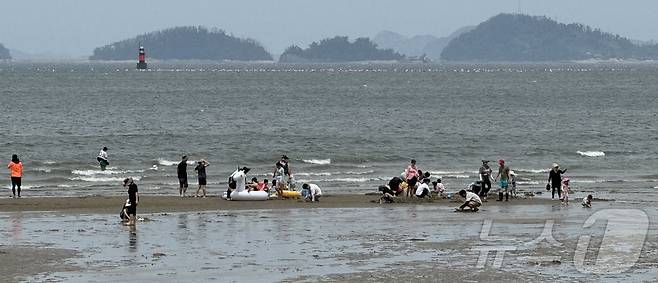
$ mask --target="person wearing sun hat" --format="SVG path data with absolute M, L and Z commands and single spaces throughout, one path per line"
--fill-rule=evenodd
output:
M 567 169 L 561 170 L 559 164 L 555 163 L 554 162 L 552 170 L 549 172 L 548 183 L 549 184 L 552 191 L 552 199 L 554 199 L 556 191 L 557 191 L 558 195 L 558 199 L 562 198 L 561 190 L 562 184 L 562 174 L 566 173 Z

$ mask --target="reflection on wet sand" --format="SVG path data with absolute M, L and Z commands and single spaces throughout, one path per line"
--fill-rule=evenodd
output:
M 129 232 L 129 240 L 128 251 L 132 253 L 137 252 L 138 244 L 138 239 L 137 230 L 136 226 L 128 226 Z
M 84 258 L 77 262 L 90 272 L 57 273 L 69 282 L 86 282 L 129 281 L 137 278 L 141 281 L 210 281 L 214 279 L 225 282 L 323 281 L 322 278 L 334 278 L 328 281 L 361 281 L 359 276 L 367 273 L 384 274 L 401 267 L 415 276 L 428 271 L 428 281 L 437 281 L 447 276 L 469 273 L 476 265 L 478 258 L 477 247 L 492 245 L 484 240 L 506 238 L 505 245 L 524 244 L 540 236 L 548 219 L 554 220 L 553 233 L 555 240 L 565 244 L 565 248 L 544 248 L 540 246 L 508 253 L 499 277 L 482 277 L 513 281 L 525 279 L 558 278 L 562 280 L 580 281 L 585 278 L 574 268 L 565 254 L 583 233 L 604 232 L 605 226 L 597 227 L 593 230 L 584 230 L 581 225 L 594 211 L 578 207 L 562 208 L 551 205 L 511 205 L 484 207 L 480 213 L 466 214 L 450 212 L 455 208 L 448 206 L 418 206 L 363 208 L 332 208 L 228 211 L 197 213 L 152 214 L 147 217 L 153 220 L 138 223 L 139 227 L 125 227 L 128 237 L 128 245 L 116 236 L 118 226 L 97 220 L 104 215 L 53 215 L 46 217 L 31 214 L 22 225 L 22 231 L 33 243 L 52 244 L 56 247 L 77 249 L 84 253 Z M 539 255 L 561 256 L 561 265 L 538 266 L 528 269 L 528 262 L 522 259 Z M 658 270 L 641 269 L 624 275 L 639 280 L 658 274 Z M 61 228 L 61 223 L 74 222 L 94 232 L 92 237 L 80 235 L 79 228 Z M 490 221 L 490 231 L 485 234 L 491 238 L 481 239 L 483 221 Z M 655 243 L 655 227 L 647 234 L 652 236 L 647 243 Z M 9 230 L 14 223 L 7 220 L 0 228 Z M 55 229 L 60 229 L 58 233 L 35 233 Z M 656 260 L 656 254 L 646 254 L 648 260 Z M 431 274 L 433 270 L 445 270 L 442 274 Z M 411 278 L 401 277 L 396 282 L 404 282 Z M 0 244 L 9 243 L 10 239 L 0 239 Z M 597 209 L 612 205 L 601 203 Z M 500 272 L 484 268 L 491 274 Z M 646 250 L 654 250 L 651 244 Z M 462 277 L 454 277 L 457 282 Z

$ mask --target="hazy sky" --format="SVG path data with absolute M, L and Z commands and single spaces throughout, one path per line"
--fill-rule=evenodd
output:
M 95 47 L 151 31 L 181 25 L 201 25 L 220 28 L 237 36 L 253 38 L 260 42 L 271 52 L 277 54 L 291 44 L 306 45 L 311 42 L 334 35 L 363 36 L 371 37 L 381 30 L 390 30 L 406 35 L 428 34 L 443 36 L 463 26 L 477 24 L 501 12 L 515 12 L 519 11 L 533 15 L 545 15 L 563 22 L 580 22 L 634 39 L 645 40 L 658 40 L 658 0 L 636 0 L 630 1 L 608 0 L 408 0 L 327 0 L 323 1 L 303 0 L 237 0 L 233 1 L 185 0 L 3 0 L 0 6 L 0 42 L 10 48 L 32 53 L 51 53 L 79 57 L 90 55 Z

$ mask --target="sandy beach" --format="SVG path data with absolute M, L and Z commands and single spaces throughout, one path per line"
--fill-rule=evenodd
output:
M 392 207 L 410 205 L 437 205 L 458 206 L 463 202 L 458 199 L 432 199 L 398 198 L 398 203 L 386 204 L 378 204 L 379 195 L 364 195 L 349 194 L 345 195 L 331 195 L 323 196 L 320 202 L 305 202 L 300 199 L 276 199 L 265 201 L 228 201 L 215 196 L 204 198 L 169 196 L 158 196 L 142 195 L 138 207 L 138 214 L 165 212 L 185 212 L 227 210 L 280 209 L 305 208 L 363 208 L 388 206 Z M 55 211 L 69 213 L 111 213 L 120 211 L 122 205 L 127 197 L 111 196 L 91 196 L 89 197 L 26 197 L 19 199 L 4 198 L 0 200 L 0 212 Z M 491 206 L 511 204 L 548 204 L 551 200 L 536 198 L 518 198 L 508 202 L 489 201 L 486 205 Z
M 633 204 L 596 201 L 594 209 L 584 209 L 576 202 L 569 206 L 543 198 L 515 199 L 509 202 L 488 201 L 478 213 L 452 213 L 460 200 L 421 201 L 410 198 L 407 203 L 384 204 L 374 203 L 378 195 L 328 195 L 317 203 L 307 203 L 296 200 L 273 200 L 261 202 L 224 201 L 216 197 L 202 199 L 144 195 L 137 214 L 146 219 L 133 228 L 121 225 L 117 215 L 123 197 L 49 198 L 0 199 L 0 230 L 5 237 L 0 242 L 0 253 L 9 263 L 1 271 L 10 276 L 9 282 L 35 281 L 96 282 L 120 281 L 127 282 L 186 282 L 396 282 L 479 281 L 544 282 L 565 281 L 590 282 L 616 282 L 623 278 L 649 282 L 657 274 L 656 223 L 650 222 L 644 249 L 636 265 L 621 274 L 588 274 L 579 272 L 572 261 L 579 237 L 591 235 L 595 251 L 606 228 L 605 220 L 585 230 L 583 223 L 596 212 L 611 209 L 633 209 Z M 496 267 L 495 253 L 481 267 L 477 267 L 482 248 L 508 248 L 502 267 Z M 530 244 L 540 237 L 550 221 L 555 244 L 548 241 Z M 646 214 L 655 217 L 656 209 L 647 209 Z M 596 258 L 590 255 L 587 260 L 591 265 Z

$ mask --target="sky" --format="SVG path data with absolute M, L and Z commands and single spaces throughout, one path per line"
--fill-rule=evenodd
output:
M 305 46 L 314 41 L 337 35 L 346 35 L 352 37 L 372 37 L 380 31 L 389 30 L 408 36 L 427 34 L 445 36 L 463 26 L 476 25 L 499 13 L 520 13 L 547 16 L 565 23 L 578 22 L 633 39 L 646 41 L 658 40 L 658 0 L 621 1 L 617 0 L 438 0 L 252 0 L 62 0 L 3 0 L 0 4 L 0 42 L 9 48 L 33 54 L 48 53 L 55 57 L 80 58 L 91 55 L 94 48 L 141 34 L 181 25 L 199 25 L 219 28 L 239 37 L 247 37 L 257 40 L 270 52 L 276 55 L 292 44 Z

